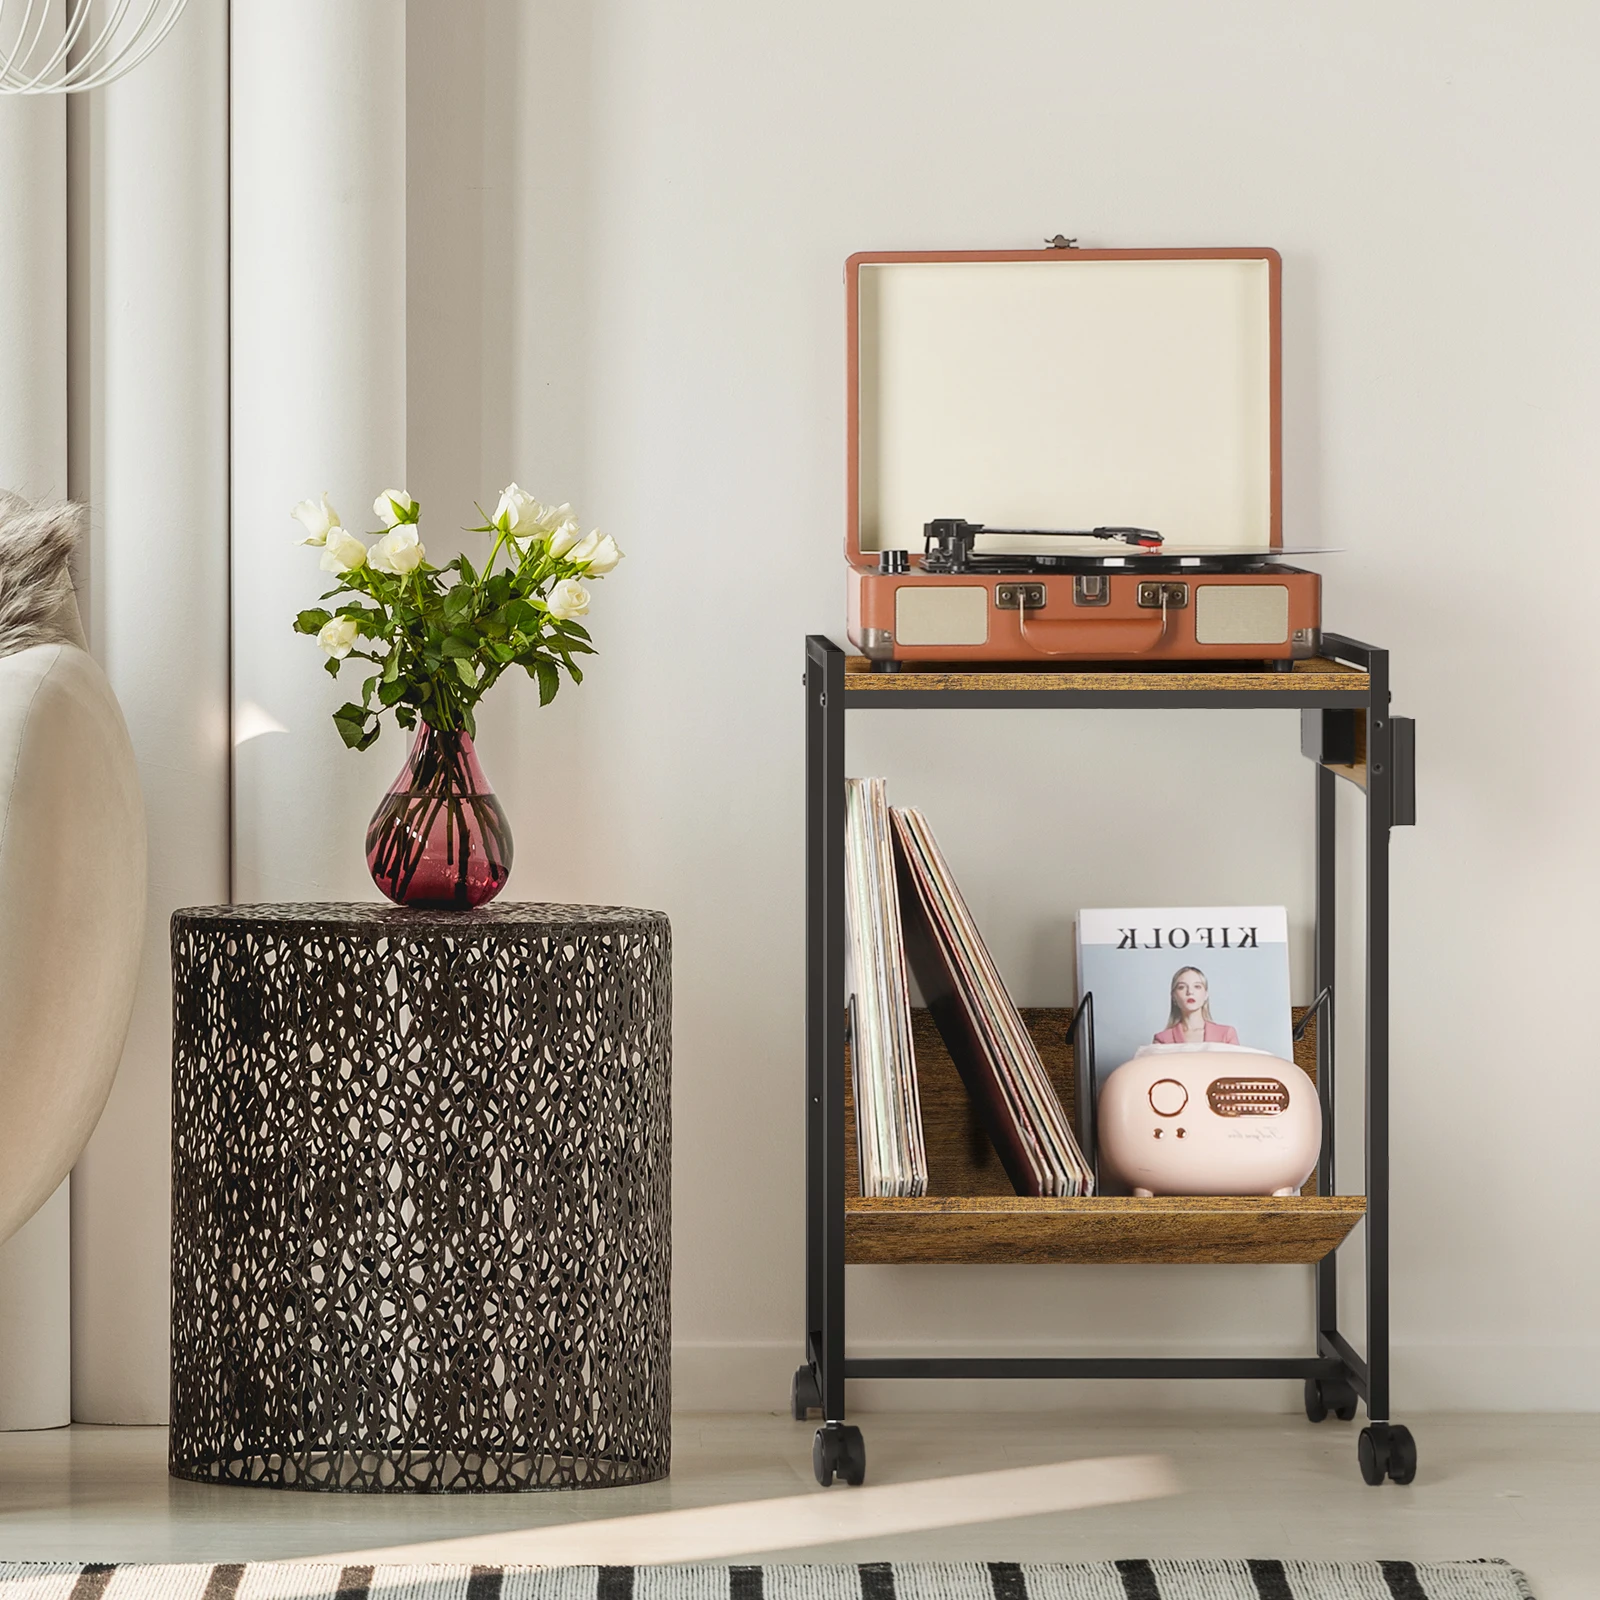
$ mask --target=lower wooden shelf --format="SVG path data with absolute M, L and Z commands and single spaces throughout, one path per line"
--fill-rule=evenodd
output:
M 1365 1212 L 1366 1200 L 1361 1196 L 1195 1197 L 1048 1199 L 987 1195 L 967 1197 L 847 1198 L 845 1210 L 846 1262 L 860 1264 L 925 1263 L 1127 1264 L 1138 1263 L 1204 1263 L 1301 1264 L 1317 1262 L 1342 1242 Z
M 1209 1263 L 1314 1264 L 1338 1246 L 1366 1212 L 1364 1196 L 1318 1196 L 1314 1179 L 1301 1194 L 1285 1197 L 1196 1197 L 1044 1199 L 1015 1196 L 927 1011 L 913 1011 L 913 1032 L 932 1194 L 922 1199 L 863 1198 L 859 1195 L 854 1109 L 847 1063 L 845 1243 L 847 1263 L 996 1263 L 1063 1264 Z M 1022 1014 L 1069 1117 L 1074 1113 L 1072 1051 L 1066 1032 L 1068 1010 L 1024 1009 Z M 1316 1077 L 1315 1023 L 1295 1046 L 1296 1062 Z

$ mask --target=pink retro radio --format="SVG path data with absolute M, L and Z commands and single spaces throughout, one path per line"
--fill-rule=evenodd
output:
M 880 671 L 913 661 L 1272 660 L 1284 667 L 1319 650 L 1320 576 L 1283 562 L 1281 471 L 1280 259 L 1273 249 L 1112 250 L 1047 249 L 1034 251 L 860 254 L 848 262 L 848 637 Z
M 1297 1065 L 1260 1051 L 1220 1045 L 1150 1045 L 1107 1077 L 1098 1097 L 1097 1122 L 1100 1159 L 1135 1195 L 1287 1195 L 1297 1193 L 1315 1169 L 1321 1145 L 1321 1107 L 1313 1081 Z

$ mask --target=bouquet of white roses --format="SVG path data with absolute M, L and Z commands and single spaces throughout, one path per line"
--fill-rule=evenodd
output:
M 481 573 L 461 554 L 438 568 L 430 564 L 419 533 L 420 505 L 403 490 L 385 490 L 373 504 L 383 526 L 366 540 L 346 530 L 326 496 L 295 505 L 291 514 L 307 529 L 303 543 L 323 549 L 321 566 L 339 581 L 322 599 L 339 603 L 300 612 L 295 630 L 317 637 L 335 677 L 348 659 L 372 665 L 358 701 L 340 706 L 333 719 L 347 746 L 364 750 L 378 738 L 381 712 L 391 709 L 399 726 L 409 729 L 420 719 L 441 732 L 475 732 L 474 707 L 509 667 L 521 667 L 538 683 L 541 706 L 555 697 L 563 671 L 576 683 L 583 677 L 574 657 L 594 651 L 580 618 L 588 613 L 591 597 L 583 582 L 614 570 L 622 554 L 612 538 L 596 530 L 583 535 L 569 505 L 545 507 L 512 483 L 502 492 L 494 514 L 472 530 L 497 535 Z

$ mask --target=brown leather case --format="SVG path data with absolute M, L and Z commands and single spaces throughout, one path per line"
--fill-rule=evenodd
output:
M 1287 660 L 1311 658 L 1319 651 L 1321 579 L 1316 573 L 1282 566 L 1259 572 L 1147 578 L 1135 573 L 1106 573 L 1098 581 L 1105 600 L 1085 602 L 1080 579 L 1068 574 L 1017 575 L 908 573 L 891 575 L 853 566 L 848 575 L 847 636 L 871 661 L 1119 661 Z M 970 607 L 974 619 L 981 615 L 983 635 L 912 644 L 897 636 L 902 592 L 931 590 L 984 591 L 983 604 Z

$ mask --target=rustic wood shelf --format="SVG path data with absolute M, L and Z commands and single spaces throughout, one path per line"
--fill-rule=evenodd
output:
M 1131 671 L 1125 663 L 1075 663 L 1069 668 L 1013 663 L 989 667 L 907 662 L 894 672 L 874 671 L 866 657 L 847 656 L 844 663 L 846 691 L 891 696 L 913 693 L 1011 693 L 1088 692 L 1132 695 L 1170 693 L 1235 693 L 1244 698 L 1330 693 L 1366 696 L 1370 686 L 1369 673 L 1334 660 L 1319 657 L 1294 662 L 1290 671 L 1266 670 L 1260 662 L 1222 663 L 1200 670 L 1193 662 L 1165 666 L 1150 663 Z
M 964 1263 L 1082 1264 L 1193 1263 L 1313 1264 L 1337 1248 L 1365 1213 L 1365 1197 L 1193 1197 L 1044 1199 L 1009 1196 L 846 1199 L 845 1225 L 846 1262 L 853 1264 Z
M 846 1262 L 853 1264 L 932 1263 L 1314 1263 L 1338 1246 L 1365 1213 L 1364 1197 L 1317 1197 L 1314 1176 L 1299 1196 L 1042 1199 L 1015 1195 L 928 1011 L 913 1011 L 913 1035 L 931 1190 L 927 1198 L 861 1198 L 853 1098 L 846 1077 Z M 1066 1031 L 1072 1012 L 1061 1008 L 1026 1008 L 1021 1012 L 1064 1107 L 1075 1122 L 1073 1051 Z M 1314 1018 L 1293 1050 L 1298 1065 L 1316 1077 L 1316 1027 Z

